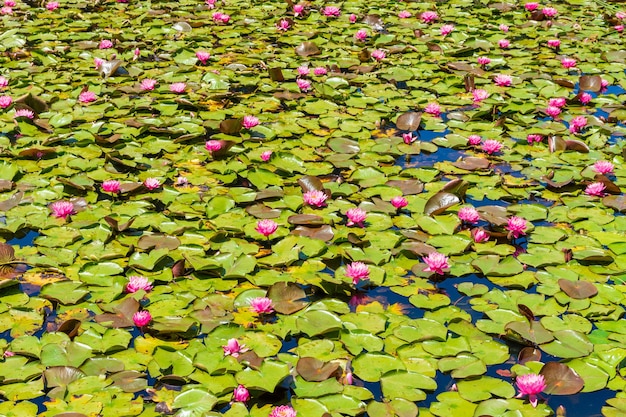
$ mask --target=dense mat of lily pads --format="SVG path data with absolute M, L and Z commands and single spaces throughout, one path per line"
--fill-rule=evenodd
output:
M 623 321 L 626 292 L 626 201 L 620 188 L 626 185 L 623 148 L 626 51 L 623 44 L 624 14 L 612 4 L 571 0 L 556 4 L 457 0 L 447 2 L 351 1 L 333 3 L 278 1 L 53 1 L 5 0 L 0 13 L 0 265 L 0 388 L 2 416 L 294 416 L 306 417 L 352 415 L 385 416 L 549 416 L 570 396 L 601 391 L 611 393 L 594 410 L 608 417 L 626 415 L 626 326 Z

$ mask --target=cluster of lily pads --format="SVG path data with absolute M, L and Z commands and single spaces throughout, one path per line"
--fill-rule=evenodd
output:
M 364 415 L 369 417 L 563 415 L 567 396 L 604 391 L 610 399 L 593 410 L 608 417 L 626 414 L 626 327 L 623 320 L 626 288 L 625 153 L 623 149 L 626 52 L 623 44 L 624 14 L 611 4 L 574 0 L 558 3 L 466 1 L 409 3 L 381 1 L 336 3 L 277 1 L 55 1 L 5 0 L 0 15 L 0 239 L 0 416 L 187 416 L 270 417 Z

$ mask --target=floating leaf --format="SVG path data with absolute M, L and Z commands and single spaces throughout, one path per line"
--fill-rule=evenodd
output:
M 581 391 L 584 385 L 584 380 L 573 370 L 565 364 L 557 362 L 548 362 L 543 367 L 540 372 L 544 377 L 547 386 L 544 390 L 545 393 L 553 395 L 570 395 L 575 394 Z
M 584 299 L 589 298 L 595 296 L 598 292 L 597 288 L 591 282 L 585 281 L 573 281 L 566 279 L 559 279 L 558 283 L 561 289 L 569 296 L 575 299 Z

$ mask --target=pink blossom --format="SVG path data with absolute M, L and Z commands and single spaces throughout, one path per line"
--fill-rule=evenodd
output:
M 602 79 L 601 80 L 601 88 L 604 89 L 608 87 L 610 83 L 609 82 L 608 80 Z
M 88 91 L 84 91 L 79 94 L 79 101 L 82 103 L 89 103 L 94 101 L 98 98 L 94 92 L 90 91 L 86 90 Z
M 561 97 L 559 98 L 553 98 L 549 99 L 549 106 L 552 106 L 561 108 L 565 106 L 566 104 L 566 98 Z
M 14 352 L 9 350 L 5 350 L 3 354 L 3 355 L 6 359 L 6 357 L 11 357 L 15 356 L 15 353 Z
M 176 82 L 178 83 L 174 83 L 170 84 L 169 89 L 171 92 L 176 93 L 182 93 L 185 91 L 186 87 L 186 83 L 182 82 Z
M 440 32 L 442 36 L 446 36 L 452 32 L 454 30 L 455 26 L 451 24 L 445 24 L 440 28 Z
M 224 24 L 228 23 L 230 19 L 230 15 L 219 12 L 217 12 L 212 15 L 213 22 L 220 24 Z
M 248 115 L 243 117 L 242 126 L 247 129 L 251 129 L 259 125 L 259 119 L 254 116 Z
M 161 186 L 161 182 L 156 178 L 153 178 L 149 177 L 151 178 L 146 178 L 143 183 L 144 187 L 148 189 L 149 190 L 153 190 L 158 188 Z
M 49 206 L 52 211 L 52 214 L 56 217 L 65 219 L 69 216 L 74 213 L 74 206 L 71 202 L 67 201 L 58 201 L 53 203 Z
M 510 41 L 506 39 L 502 39 L 498 41 L 498 46 L 502 49 L 506 49 L 510 47 Z
M 128 277 L 129 281 L 126 286 L 125 291 L 128 293 L 134 293 L 140 290 L 144 290 L 146 292 L 150 292 L 153 287 L 150 282 L 146 277 L 140 276 L 132 276 Z
M 281 406 L 275 407 L 270 413 L 268 417 L 296 417 L 297 413 L 293 408 L 287 405 L 283 405 Z
M 11 96 L 5 95 L 4 96 L 0 96 L 0 108 L 5 109 L 9 107 L 12 104 L 13 100 Z
M 560 47 L 561 41 L 557 39 L 551 39 L 547 41 L 547 43 L 548 47 L 555 48 L 555 49 Z
M 413 15 L 408 11 L 405 10 L 398 13 L 398 17 L 402 19 L 407 18 L 409 18 Z
M 543 15 L 550 18 L 556 16 L 558 13 L 557 9 L 556 9 L 552 7 L 544 7 L 542 10 Z
M 299 78 L 299 79 L 296 80 L 296 83 L 301 91 L 304 92 L 308 92 L 311 88 L 311 82 L 307 80 Z
M 5 6 L 5 7 L 0 8 L 0 14 L 5 15 L 12 15 L 13 13 L 13 9 L 10 7 Z
M 196 55 L 196 57 L 203 65 L 207 63 L 211 56 L 209 52 L 203 51 L 197 51 L 195 55 Z
M 527 2 L 524 7 L 525 7 L 525 9 L 529 11 L 533 11 L 537 9 L 539 5 L 537 2 Z
M 614 171 L 614 166 L 611 162 L 602 160 L 598 161 L 596 161 L 592 167 L 593 171 L 603 175 L 610 174 Z
M 133 52 L 133 60 L 137 60 L 140 56 L 141 52 L 139 48 L 135 48 L 135 50 Z
M 297 4 L 293 6 L 293 8 L 294 16 L 297 17 L 303 15 L 304 11 L 304 5 L 300 4 Z
M 480 216 L 478 212 L 475 208 L 470 206 L 466 206 L 466 207 L 461 208 L 458 213 L 458 216 L 461 221 L 472 224 L 476 224 L 480 220 Z
M 500 24 L 499 27 L 500 30 L 504 32 L 508 32 L 510 27 L 505 24 Z
M 121 189 L 121 185 L 119 181 L 115 180 L 106 180 L 101 184 L 102 191 L 112 193 L 119 193 Z
M 474 242 L 479 243 L 484 242 L 489 240 L 490 236 L 484 229 L 480 228 L 476 228 L 472 230 L 471 234 L 474 240 Z
M 347 210 L 346 215 L 348 218 L 346 225 L 349 226 L 357 225 L 363 228 L 363 221 L 367 218 L 367 213 L 363 210 L 359 208 L 352 208 Z
M 432 252 L 422 259 L 427 264 L 427 268 L 424 269 L 424 272 L 433 272 L 439 275 L 443 275 L 445 274 L 443 270 L 449 268 L 448 257 L 443 254 L 436 252 Z
M 494 81 L 497 86 L 507 87 L 511 85 L 512 83 L 512 77 L 508 75 L 500 74 L 499 74 L 495 76 Z
M 396 196 L 398 197 L 393 197 L 390 201 L 393 206 L 397 209 L 400 209 L 407 206 L 408 202 L 406 198 L 401 196 Z
M 3 76 L 0 76 L 0 88 L 2 88 L 7 87 L 9 82 L 7 78 Z
M 588 104 L 592 99 L 593 98 L 590 93 L 582 92 L 584 93 L 580 93 L 578 97 L 580 102 L 584 105 Z
M 532 373 L 518 376 L 517 375 L 515 383 L 520 393 L 515 398 L 520 398 L 524 396 L 528 396 L 529 401 L 533 407 L 536 407 L 538 402 L 537 395 L 541 393 L 547 386 L 544 379 L 543 375 Z
M 285 19 L 281 19 L 275 26 L 278 31 L 287 31 L 290 27 L 291 26 L 289 21 Z
M 106 61 L 98 57 L 94 58 L 94 65 L 96 70 L 99 70 L 104 62 Z
M 183 187 L 188 185 L 189 181 L 187 177 L 183 176 L 178 176 L 176 179 L 175 185 Z
M 233 401 L 236 402 L 246 402 L 250 399 L 250 395 L 249 392 L 244 386 L 240 384 L 234 391 L 233 394 Z
M 357 19 L 357 16 L 355 14 L 351 14 L 349 17 L 350 24 L 351 23 L 355 23 Z
M 222 142 L 218 140 L 210 140 L 205 143 L 205 149 L 211 152 L 219 151 L 222 147 Z
M 478 57 L 477 60 L 478 64 L 479 64 L 482 66 L 488 65 L 491 61 L 490 58 L 486 57 Z
M 34 112 L 28 109 L 19 109 L 15 111 L 14 118 L 25 117 L 23 118 L 32 119 L 30 120 L 34 119 Z
M 154 89 L 157 83 L 157 81 L 153 79 L 148 78 L 141 81 L 140 86 L 140 88 L 144 91 L 150 91 Z
M 432 115 L 436 117 L 439 117 L 441 113 L 441 109 L 438 103 L 433 102 L 429 104 L 424 108 L 424 112 Z
M 529 144 L 531 144 L 535 142 L 541 142 L 543 138 L 541 135 L 537 134 L 531 134 L 527 135 L 527 140 Z
M 577 133 L 581 130 L 587 125 L 587 119 L 583 116 L 576 116 L 570 121 L 569 125 L 569 129 L 571 133 Z
M 489 93 L 486 90 L 482 89 L 474 89 L 472 92 L 473 96 L 473 100 L 475 103 L 479 103 L 489 97 Z
M 216 0 L 205 0 L 205 4 L 207 5 L 209 9 L 214 9 L 215 7 Z
M 560 107 L 554 106 L 549 105 L 544 112 L 548 115 L 553 118 L 555 118 L 559 116 L 561 112 L 562 111 Z
M 227 341 L 227 344 L 222 346 L 225 356 L 229 356 L 238 357 L 240 353 L 244 353 L 244 352 L 248 351 L 244 344 L 240 344 L 236 338 L 232 338 Z
M 152 321 L 152 317 L 148 310 L 137 311 L 133 316 L 133 320 L 134 324 L 138 327 L 143 327 L 147 325 Z
M 59 8 L 59 2 L 53 1 L 46 3 L 46 9 L 50 11 L 57 10 L 55 9 Z
M 626 18 L 626 13 L 622 11 L 618 11 L 617 13 L 616 11 L 615 17 L 621 20 L 624 20 L 622 19 Z
M 322 14 L 327 17 L 336 17 L 340 16 L 341 12 L 340 8 L 335 6 L 327 6 L 322 10 Z
M 313 207 L 322 207 L 326 205 L 325 201 L 328 196 L 324 191 L 316 190 L 312 190 L 303 194 L 303 198 L 305 203 L 306 204 Z
M 472 146 L 476 146 L 482 143 L 482 138 L 478 135 L 470 135 L 468 138 L 468 144 Z
M 262 152 L 260 156 L 262 161 L 266 162 L 270 160 L 271 157 L 273 152 L 271 150 L 267 150 L 267 151 Z
M 575 59 L 569 58 L 566 57 L 561 60 L 561 63 L 562 67 L 567 69 L 576 67 L 577 63 L 577 62 Z
M 371 56 L 373 58 L 377 61 L 381 61 L 381 60 L 385 59 L 386 55 L 385 51 L 379 49 L 375 49 L 377 50 L 372 51 Z
M 428 24 L 438 20 L 439 17 L 437 13 L 433 11 L 425 11 L 427 12 L 423 12 L 420 16 L 420 18 L 423 22 Z
M 323 67 L 315 67 L 313 71 L 314 75 L 319 76 L 326 75 L 327 73 L 327 69 Z
M 525 235 L 525 231 L 527 227 L 527 221 L 523 218 L 516 216 L 512 216 L 508 221 L 506 228 L 514 238 L 518 238 L 523 235 Z
M 601 182 L 596 182 L 589 184 L 585 189 L 584 193 L 590 196 L 597 196 L 601 197 L 604 195 L 604 191 L 607 187 Z
M 299 66 L 297 69 L 298 74 L 303 77 L 307 76 L 310 74 L 310 70 L 308 66 L 306 66 L 302 65 L 304 66 Z
M 416 141 L 417 139 L 418 138 L 411 133 L 404 133 L 403 135 L 402 133 L 403 140 L 405 144 L 410 144 Z
M 368 35 L 367 31 L 365 29 L 361 29 L 357 31 L 354 36 L 357 41 L 364 41 L 367 39 Z
M 356 285 L 362 280 L 368 280 L 370 271 L 368 266 L 362 262 L 353 262 L 346 266 L 345 275 L 353 280 L 353 284 Z
M 278 224 L 274 221 L 270 219 L 263 219 L 258 221 L 255 230 L 259 233 L 266 237 L 270 236 L 272 234 L 277 230 L 278 226 Z
M 10 7 L 14 7 L 16 6 L 16 2 L 13 0 L 5 0 L 4 2 L 4 6 Z
M 99 49 L 108 49 L 113 47 L 113 42 L 110 40 L 102 40 L 99 44 Z
M 269 314 L 274 311 L 273 306 L 272 299 L 265 297 L 257 297 L 250 300 L 250 308 L 252 312 L 259 314 Z
M 618 32 L 623 32 L 624 30 L 624 25 L 615 25 L 613 28 Z
M 495 140 L 487 140 L 483 143 L 482 148 L 482 150 L 487 153 L 491 155 L 492 154 L 500 151 L 503 145 L 499 141 Z

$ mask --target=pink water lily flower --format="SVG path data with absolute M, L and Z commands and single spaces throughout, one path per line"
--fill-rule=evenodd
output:
M 412 16 L 411 12 L 407 11 L 408 10 L 403 10 L 398 13 L 398 17 L 402 19 L 409 18 Z
M 209 9 L 214 9 L 215 7 L 216 0 L 205 0 L 205 3 Z
M 441 108 L 438 103 L 432 102 L 431 102 L 424 108 L 424 112 L 432 115 L 438 118 L 441 114 Z
M 354 285 L 358 284 L 362 280 L 368 280 L 370 271 L 368 266 L 362 262 L 353 262 L 346 266 L 345 275 L 353 280 Z
M 94 65 L 96 70 L 100 70 L 100 69 L 105 61 L 105 60 L 96 57 L 95 59 L 94 57 Z
M 446 36 L 453 32 L 455 28 L 455 26 L 451 24 L 444 24 L 440 29 L 440 33 L 442 36 Z
M 537 9 L 539 5 L 539 3 L 535 2 L 527 2 L 524 7 L 525 7 L 525 9 L 529 11 L 533 11 Z
M 408 200 L 404 197 L 400 196 L 396 196 L 398 197 L 393 197 L 390 201 L 393 206 L 397 209 L 400 209 L 407 206 L 408 204 Z
M 34 115 L 35 116 L 34 112 L 28 109 L 17 109 L 14 114 L 14 118 L 25 117 L 23 118 L 32 119 L 30 120 L 34 119 Z
M 448 257 L 438 252 L 432 252 L 422 259 L 427 264 L 427 268 L 424 269 L 425 272 L 433 272 L 439 275 L 445 275 L 444 269 L 449 269 Z
M 243 385 L 239 384 L 237 388 L 236 387 L 233 393 L 233 401 L 236 402 L 246 402 L 250 399 L 250 395 L 249 392 Z
M 99 49 L 109 49 L 113 47 L 113 42 L 110 40 L 104 39 L 106 40 L 101 40 L 101 42 L 99 44 Z
M 49 206 L 51 210 L 53 215 L 58 218 L 62 218 L 65 219 L 69 216 L 74 213 L 74 206 L 71 202 L 67 201 L 58 201 L 53 203 Z
M 203 51 L 197 51 L 195 55 L 196 55 L 196 57 L 203 65 L 207 63 L 209 60 L 211 56 L 209 52 Z
M 134 293 L 140 290 L 147 292 L 151 291 L 153 287 L 150 282 L 146 277 L 140 276 L 132 276 L 128 277 L 129 281 L 124 289 L 128 293 Z
M 431 23 L 437 20 L 438 20 L 439 17 L 437 13 L 433 11 L 425 11 L 420 15 L 420 19 L 425 23 Z
M 0 9 L 0 14 L 5 15 L 12 15 L 13 13 L 13 9 L 10 7 L 5 6 L 1 8 Z
M 529 401 L 533 407 L 537 407 L 538 400 L 537 395 L 541 393 L 547 386 L 545 382 L 544 376 L 538 374 L 530 373 L 523 375 L 517 376 L 515 383 L 520 393 L 515 397 L 518 398 L 528 396 Z
M 217 13 L 213 13 L 212 18 L 214 22 L 220 24 L 224 24 L 228 23 L 230 19 L 230 15 L 219 12 L 215 12 Z
M 153 190 L 159 188 L 161 185 L 161 181 L 156 178 L 146 178 L 143 183 L 144 187 L 145 187 L 149 190 Z
M 481 243 L 489 240 L 490 236 L 484 229 L 480 228 L 477 228 L 472 230 L 471 234 L 473 239 L 475 243 Z
M 182 82 L 178 82 L 170 84 L 169 89 L 171 92 L 176 93 L 182 93 L 185 91 L 186 87 L 186 83 Z
M 218 140 L 210 140 L 205 143 L 205 149 L 210 152 L 213 152 L 218 151 L 222 149 L 222 142 Z
M 293 8 L 294 16 L 297 17 L 303 15 L 305 9 L 303 4 L 297 4 L 293 6 Z
M 592 95 L 586 92 L 582 92 L 584 93 L 580 93 L 578 97 L 580 102 L 584 105 L 588 104 L 592 99 L 593 98 Z
M 595 162 L 593 166 L 592 167 L 593 170 L 598 173 L 603 175 L 610 174 L 614 171 L 614 166 L 611 162 L 602 160 Z
M 417 136 L 413 135 L 413 133 L 403 133 L 402 136 L 403 140 L 405 144 L 410 144 L 416 141 L 417 140 Z
M 290 22 L 286 19 L 281 19 L 275 26 L 278 31 L 287 31 L 291 26 Z
M 138 327 L 143 327 L 147 325 L 152 321 L 152 317 L 148 310 L 137 311 L 133 316 L 133 320 L 134 324 Z
M 262 161 L 266 162 L 270 160 L 273 153 L 273 151 L 269 150 L 262 152 L 260 156 Z
M 324 191 L 318 190 L 312 190 L 303 194 L 304 203 L 310 206 L 320 208 L 318 207 L 323 207 L 327 204 L 325 202 L 328 197 Z
M 250 308 L 252 312 L 259 314 L 269 314 L 274 311 L 273 304 L 271 299 L 266 297 L 257 297 L 250 300 Z
M 480 220 L 480 216 L 478 212 L 475 208 L 470 206 L 466 206 L 461 208 L 458 213 L 458 216 L 461 221 L 472 224 L 477 224 Z
M 363 223 L 367 216 L 367 213 L 363 210 L 359 208 L 352 208 L 347 210 L 346 215 L 348 218 L 346 225 L 349 226 L 357 225 L 358 226 L 363 227 Z
M 553 98 L 549 99 L 549 103 L 548 101 L 549 106 L 553 106 L 561 108 L 565 106 L 566 104 L 566 98 L 562 97 L 558 97 L 560 98 Z
M 531 134 L 527 135 L 527 141 L 529 144 L 533 144 L 535 142 L 541 142 L 543 139 L 542 135 L 536 134 Z
M 8 87 L 9 81 L 6 77 L 2 76 L 0 76 L 0 88 Z
M 496 140 L 486 140 L 483 144 L 481 149 L 485 152 L 490 155 L 496 153 L 500 151 L 503 145 L 503 144 Z
M 560 115 L 562 111 L 560 107 L 550 105 L 546 108 L 545 113 L 548 115 L 553 118 L 555 118 L 559 116 Z
M 223 351 L 225 356 L 229 356 L 238 357 L 240 353 L 244 353 L 248 351 L 244 344 L 240 344 L 236 338 L 232 338 L 227 341 L 227 344 L 222 346 Z
M 251 129 L 259 125 L 259 119 L 254 116 L 248 115 L 243 117 L 242 126 L 247 129 Z
M 623 25 L 616 25 L 613 27 L 617 32 L 621 32 L 620 33 L 624 31 L 624 27 L 626 26 Z
M 340 8 L 335 6 L 327 6 L 322 10 L 322 14 L 327 17 L 336 17 L 340 16 L 341 12 Z
M 381 61 L 381 60 L 385 59 L 386 55 L 385 51 L 384 51 L 380 49 L 377 49 L 373 51 L 372 50 L 371 57 L 377 61 Z
M 507 32 L 509 31 L 509 26 L 505 24 L 500 24 L 499 27 L 500 30 L 506 33 Z
M 278 224 L 274 221 L 270 219 L 263 219 L 258 221 L 255 230 L 259 233 L 266 237 L 267 237 L 274 233 L 278 228 Z
M 121 189 L 121 185 L 119 181 L 115 180 L 107 180 L 102 183 L 101 187 L 104 192 L 114 193 L 119 193 Z
M 53 1 L 46 3 L 46 9 L 50 11 L 52 11 L 58 9 L 60 5 L 59 2 Z
M 491 59 L 487 57 L 478 57 L 476 62 L 482 66 L 488 65 L 491 61 Z
M 84 91 L 79 94 L 79 101 L 82 103 L 89 103 L 97 100 L 97 97 L 95 93 L 87 90 L 88 91 Z
M 561 59 L 561 63 L 562 67 L 568 69 L 576 67 L 577 63 L 578 62 L 574 59 L 570 58 L 565 58 Z
M 547 43 L 548 47 L 557 49 L 558 48 L 560 47 L 561 41 L 557 39 L 550 39 L 552 40 L 548 40 Z
M 498 46 L 502 49 L 506 49 L 510 47 L 510 41 L 506 39 L 502 39 L 498 41 Z
M 282 406 L 275 407 L 270 413 L 268 417 L 296 417 L 297 413 L 291 406 L 286 405 L 282 405 Z
M 474 104 L 475 103 L 479 103 L 489 97 L 489 93 L 486 90 L 482 89 L 475 89 L 472 91 L 473 97 Z
M 141 81 L 140 88 L 144 91 L 150 91 L 154 89 L 157 83 L 157 81 L 153 79 L 148 78 Z
M 15 7 L 17 3 L 13 0 L 5 0 L 4 2 L 4 6 L 9 7 Z
M 527 222 L 524 218 L 516 216 L 512 216 L 508 221 L 506 228 L 515 239 L 519 238 L 520 236 L 525 235 L 525 231 L 527 227 Z
M 299 76 L 304 77 L 308 76 L 310 74 L 310 70 L 308 66 L 304 65 L 303 65 L 296 68 L 297 71 Z
M 570 121 L 569 125 L 569 129 L 571 133 L 577 133 L 581 131 L 587 124 L 587 119 L 583 116 L 576 116 Z
M 596 196 L 601 197 L 605 195 L 604 190 L 605 192 L 606 186 L 601 182 L 595 182 L 590 184 L 586 187 L 584 192 L 589 196 Z
M 357 31 L 354 36 L 357 41 L 364 41 L 367 39 L 368 35 L 367 31 L 365 29 L 361 29 Z
M 349 17 L 350 24 L 351 23 L 355 23 L 357 19 L 357 16 L 355 14 L 351 14 Z
M 302 92 L 308 92 L 311 88 L 312 85 L 310 81 L 300 78 L 299 77 L 296 81 L 296 83 L 299 88 Z
M 512 77 L 508 75 L 500 74 L 499 74 L 494 77 L 494 81 L 497 86 L 507 87 L 511 85 L 512 83 Z
M 315 67 L 313 71 L 314 75 L 319 76 L 326 75 L 327 73 L 327 69 L 323 67 Z
M 542 10 L 543 15 L 550 18 L 556 16 L 558 13 L 557 9 L 556 9 L 552 7 L 544 7 Z
M 481 144 L 482 142 L 482 138 L 478 135 L 471 135 L 469 136 L 468 137 L 468 145 L 472 146 L 476 146 Z

